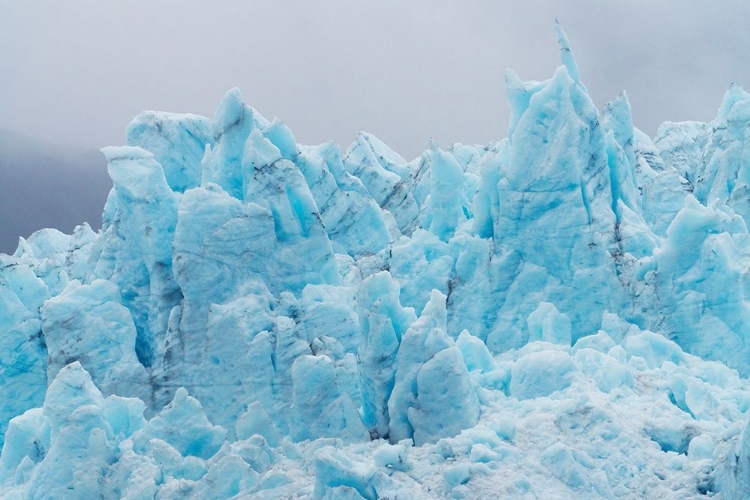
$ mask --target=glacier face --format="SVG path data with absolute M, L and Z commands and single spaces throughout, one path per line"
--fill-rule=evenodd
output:
M 512 113 L 508 139 L 486 146 L 454 145 L 444 151 L 434 144 L 410 163 L 366 132 L 343 152 L 336 144 L 300 146 L 283 122 L 266 120 L 232 89 L 211 118 L 144 111 L 127 128 L 128 146 L 103 148 L 113 183 L 99 235 L 83 224 L 70 236 L 46 228 L 21 241 L 14 256 L 0 255 L 0 431 L 4 441 L 0 464 L 0 491 L 10 498 L 242 498 L 426 498 L 549 497 L 693 497 L 715 492 L 731 499 L 750 494 L 750 431 L 742 432 L 750 402 L 750 331 L 749 170 L 744 143 L 750 120 L 750 95 L 732 85 L 712 123 L 664 123 L 654 141 L 635 128 L 625 93 L 598 111 L 589 97 L 564 33 L 558 28 L 562 64 L 546 82 L 524 82 L 508 70 L 505 90 Z

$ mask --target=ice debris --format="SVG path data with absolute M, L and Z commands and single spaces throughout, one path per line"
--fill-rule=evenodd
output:
M 750 167 L 744 154 L 750 118 L 750 94 L 732 85 L 712 123 L 664 123 L 653 141 L 635 127 L 625 92 L 598 111 L 590 99 L 564 31 L 556 24 L 562 64 L 546 82 L 522 82 L 513 71 L 506 72 L 506 93 L 511 113 L 508 139 L 485 146 L 431 144 L 421 157 L 407 162 L 371 134 L 361 133 L 345 151 L 333 143 L 304 147 L 280 120 L 265 120 L 234 88 L 220 103 L 213 118 L 145 111 L 126 128 L 128 146 L 103 149 L 113 183 L 99 235 L 83 224 L 69 236 L 48 228 L 20 241 L 14 256 L 0 255 L 0 492 L 4 498 L 495 498 L 499 497 L 692 498 L 707 495 L 746 499 L 750 494 L 750 385 L 750 244 Z

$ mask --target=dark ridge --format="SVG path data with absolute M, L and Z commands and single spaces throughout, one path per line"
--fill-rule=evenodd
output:
M 5 128 L 0 128 L 0 253 L 13 253 L 17 247 L 19 236 L 27 237 L 37 230 L 48 227 L 56 228 L 70 235 L 76 225 L 87 221 L 95 231 L 101 227 L 101 216 L 108 192 L 113 184 L 108 176 L 105 157 L 98 151 L 46 142 Z

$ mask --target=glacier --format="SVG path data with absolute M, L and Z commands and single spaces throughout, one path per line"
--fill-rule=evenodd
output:
M 523 81 L 509 69 L 505 79 L 510 118 L 508 138 L 488 145 L 430 146 L 419 158 L 408 161 L 365 132 L 343 151 L 336 143 L 302 146 L 283 122 L 264 118 L 234 89 L 226 94 L 213 117 L 146 111 L 126 126 L 127 146 L 103 148 L 113 186 L 103 210 L 101 232 L 82 224 L 69 235 L 47 228 L 21 239 L 14 255 L 0 255 L 0 495 L 4 498 L 265 498 L 363 499 L 454 498 L 750 498 L 750 254 L 750 157 L 744 141 L 750 130 L 750 94 L 732 84 L 712 122 L 664 122 L 653 139 L 634 127 L 630 104 L 624 92 L 599 111 L 590 98 L 564 31 L 556 24 L 561 65 L 547 81 Z

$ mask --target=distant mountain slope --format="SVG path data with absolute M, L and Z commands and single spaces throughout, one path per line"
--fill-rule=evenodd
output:
M 107 173 L 106 162 L 102 154 L 97 151 L 46 142 L 0 127 L 0 253 L 12 253 L 16 249 L 19 236 L 27 237 L 36 230 L 47 227 L 54 227 L 68 233 L 77 225 L 86 221 L 96 230 L 100 227 L 102 210 L 112 183 Z

